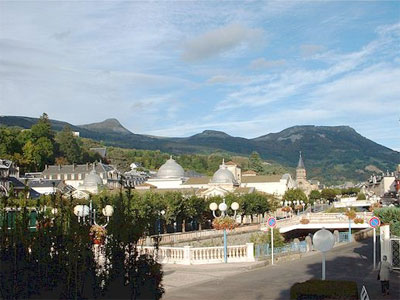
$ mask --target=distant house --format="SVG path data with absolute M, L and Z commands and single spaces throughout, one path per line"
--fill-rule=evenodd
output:
M 59 180 L 37 179 L 30 179 L 32 180 L 28 180 L 28 186 L 40 194 L 49 195 L 58 192 L 59 192 L 65 193 L 75 189 L 71 186 L 67 186 L 63 181 Z
M 46 166 L 44 171 L 42 173 L 43 178 L 51 180 L 62 180 L 65 184 L 73 186 L 76 189 L 83 184 L 86 177 L 94 170 L 96 174 L 100 177 L 104 186 L 111 189 L 119 188 L 120 184 L 120 174 L 114 166 L 105 164 L 101 163 L 86 164 L 60 165 L 56 165 Z
M 10 160 L 0 159 L 0 195 L 9 196 L 12 192 L 13 196 L 17 196 L 21 193 L 26 193 L 26 196 L 30 198 L 35 198 L 41 196 L 37 192 L 31 189 L 25 185 L 23 181 L 20 180 L 19 175 L 19 167 L 15 163 Z

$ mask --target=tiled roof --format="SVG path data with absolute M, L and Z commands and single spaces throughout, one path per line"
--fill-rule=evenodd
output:
M 281 175 L 262 175 L 258 176 L 244 176 L 241 178 L 241 182 L 244 183 L 253 183 L 272 182 L 279 182 L 281 178 Z
M 192 177 L 188 179 L 184 184 L 185 185 L 203 184 L 208 184 L 210 181 L 210 177 Z
M 77 165 L 52 165 L 47 167 L 43 172 L 44 175 L 55 174 L 70 174 L 89 173 L 93 168 L 93 164 L 79 164 L 81 165 L 75 164 Z M 98 163 L 95 165 L 95 169 L 97 173 L 112 171 L 114 168 L 113 166 L 102 164 L 104 163 Z
M 45 187 L 53 187 L 53 183 L 54 183 L 54 187 L 59 187 L 59 185 L 63 185 L 61 180 L 49 180 L 42 179 L 38 180 L 31 180 L 28 182 L 28 186 L 32 188 L 36 188 L 40 187 L 44 188 Z
M 252 170 L 247 170 L 249 171 L 246 171 L 242 173 L 243 175 L 250 174 L 258 174 L 256 172 Z
M 227 161 L 229 162 L 225 163 L 225 165 L 232 165 L 237 166 L 237 164 L 232 161 Z

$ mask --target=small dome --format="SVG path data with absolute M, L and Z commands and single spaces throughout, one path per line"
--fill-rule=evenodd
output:
M 86 187 L 96 186 L 104 184 L 101 178 L 96 172 L 94 169 L 84 178 L 83 185 Z
M 180 178 L 184 177 L 184 170 L 172 157 L 165 162 L 159 169 L 157 173 L 157 178 L 167 179 L 168 178 Z
M 234 176 L 231 171 L 228 170 L 225 165 L 222 165 L 219 170 L 216 171 L 213 176 L 211 180 L 211 183 L 215 183 L 226 184 L 226 183 L 233 184 L 235 183 L 235 179 Z

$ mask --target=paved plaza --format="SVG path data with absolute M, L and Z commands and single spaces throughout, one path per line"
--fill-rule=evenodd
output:
M 305 281 L 312 278 L 321 278 L 321 254 L 314 252 L 296 260 L 279 263 L 273 266 L 269 265 L 265 266 L 264 262 L 232 264 L 201 265 L 195 266 L 167 265 L 163 268 L 165 273 L 164 282 L 166 292 L 163 298 L 167 300 L 226 299 L 232 300 L 237 299 L 255 300 L 270 299 L 289 299 L 289 290 L 294 283 Z M 368 239 L 360 242 L 355 242 L 337 247 L 331 250 L 327 255 L 326 273 L 327 279 L 353 280 L 357 282 L 359 289 L 365 284 L 371 300 L 378 299 L 400 299 L 400 272 L 392 272 L 390 285 L 391 295 L 382 297 L 380 293 L 380 282 L 376 280 L 377 272 L 372 270 L 372 240 Z

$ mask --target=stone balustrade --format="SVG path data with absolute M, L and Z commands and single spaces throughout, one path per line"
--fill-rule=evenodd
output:
M 194 231 L 183 233 L 181 232 L 165 234 L 161 234 L 158 236 L 152 236 L 148 238 L 148 241 L 144 240 L 140 240 L 138 244 L 146 244 L 148 245 L 153 244 L 150 238 L 159 238 L 159 244 L 162 245 L 174 245 L 172 244 L 188 241 L 198 240 L 216 237 L 219 237 L 223 235 L 223 230 L 217 230 L 209 229 L 211 230 Z M 231 231 L 234 233 L 242 233 L 256 231 L 260 229 L 260 224 L 252 224 L 250 225 L 240 226 Z
M 224 251 L 223 247 L 202 247 L 194 248 L 190 246 L 178 247 L 166 247 L 162 246 L 157 249 L 154 247 L 144 246 L 138 248 L 140 254 L 148 254 L 154 256 L 157 260 L 159 262 L 163 264 L 183 264 L 187 265 L 194 264 L 201 264 L 220 263 L 224 262 Z M 255 261 L 254 252 L 254 243 L 247 243 L 246 245 L 228 246 L 227 252 L 228 262 L 251 262 Z

